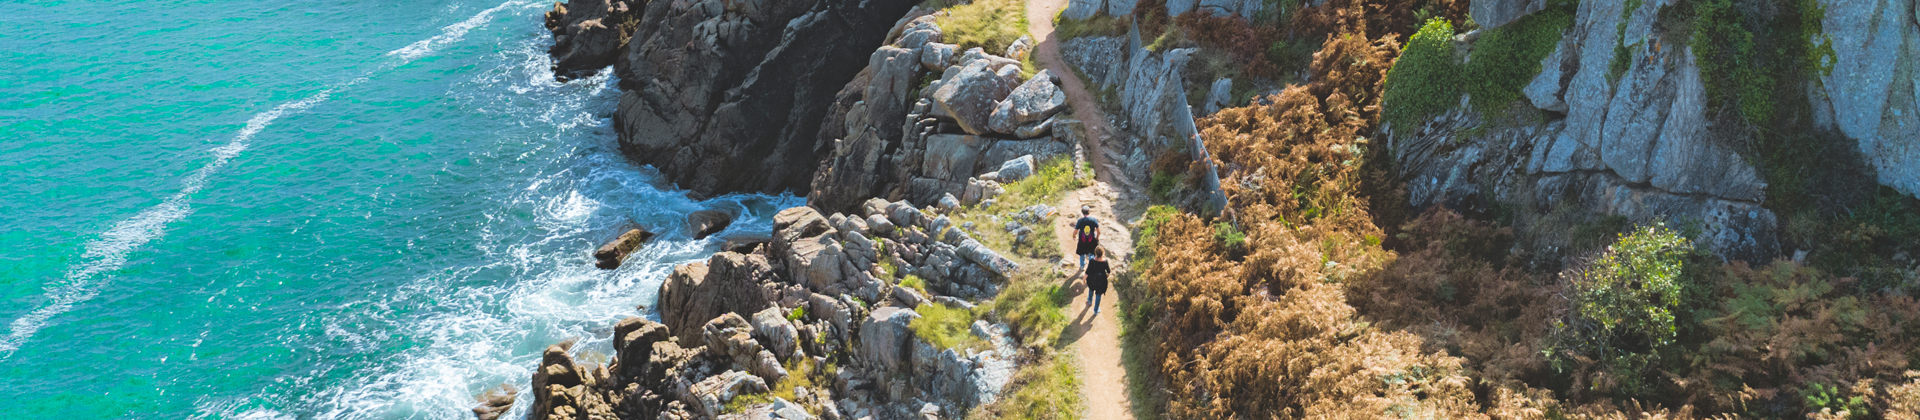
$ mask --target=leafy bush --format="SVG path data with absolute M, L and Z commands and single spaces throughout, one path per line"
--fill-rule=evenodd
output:
M 971 325 L 976 318 L 974 314 L 967 310 L 958 308 L 950 308 L 944 305 L 928 303 L 919 305 L 914 310 L 922 316 L 914 320 L 910 325 L 916 336 L 940 349 L 953 349 L 957 350 L 974 349 L 983 350 L 987 347 L 984 342 L 971 334 Z
M 1445 20 L 1436 18 L 1428 21 L 1409 41 L 1387 77 L 1383 103 L 1385 119 L 1404 132 L 1410 132 L 1416 125 L 1456 104 L 1460 94 L 1458 78 L 1461 71 L 1452 46 L 1453 26 Z
M 1572 308 L 1566 319 L 1555 321 L 1552 343 L 1544 350 L 1556 371 L 1595 369 L 1593 389 L 1603 393 L 1644 394 L 1650 389 L 1644 381 L 1661 351 L 1674 344 L 1676 336 L 1676 315 L 1682 299 L 1681 271 L 1694 249 L 1690 241 L 1660 223 L 1635 229 L 1583 267 L 1575 267 L 1562 275 L 1568 286 L 1566 294 Z
M 1478 110 L 1484 113 L 1493 111 L 1521 98 L 1522 90 L 1541 70 L 1541 62 L 1555 49 L 1563 33 L 1575 23 L 1571 5 L 1560 5 L 1534 13 L 1501 27 L 1486 31 L 1475 43 L 1472 55 L 1465 69 L 1467 90 Z
M 977 0 L 969 4 L 957 5 L 945 8 L 945 14 L 936 18 L 936 22 L 942 29 L 945 42 L 956 44 L 961 51 L 977 47 L 982 48 L 988 53 L 998 55 L 1004 53 L 1011 44 L 1029 32 L 1024 0 Z

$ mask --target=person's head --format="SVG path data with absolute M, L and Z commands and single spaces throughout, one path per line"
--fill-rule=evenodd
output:
M 1090 216 L 1091 208 L 1090 206 L 1083 205 L 1081 209 L 1083 216 Z
M 1093 253 L 1094 259 L 1099 260 L 1105 260 L 1104 256 L 1106 252 L 1103 247 L 1095 247 Z

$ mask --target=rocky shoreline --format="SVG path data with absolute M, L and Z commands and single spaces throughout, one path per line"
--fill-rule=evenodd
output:
M 772 418 L 787 419 L 936 418 L 961 415 L 998 397 L 1031 349 L 1020 349 L 1009 327 L 977 319 L 968 331 L 987 346 L 980 348 L 942 348 L 915 335 L 912 325 L 924 304 L 971 310 L 976 302 L 956 296 L 991 296 L 1020 265 L 988 248 L 933 209 L 875 199 L 864 204 L 862 213 L 824 215 L 810 207 L 790 208 L 777 214 L 774 238 L 743 253 L 723 250 L 706 261 L 678 266 L 660 288 L 660 323 L 633 316 L 614 325 L 612 361 L 602 364 L 577 361 L 572 340 L 548 347 L 532 380 L 531 419 Z M 473 411 L 483 420 L 498 417 L 513 400 L 494 396 Z M 901 282 L 908 274 L 927 280 L 921 291 Z M 782 386 L 791 397 L 764 397 Z M 738 404 L 754 395 L 765 401 Z
M 964 206 L 992 206 L 1006 183 L 1031 175 L 1049 157 L 1073 154 L 1079 128 L 1063 115 L 1067 101 L 1050 71 L 1023 76 L 1020 58 L 1034 43 L 1024 39 L 1000 55 L 944 43 L 937 12 L 898 1 L 644 1 L 572 0 L 548 13 L 557 78 L 579 77 L 611 64 L 625 92 L 615 119 L 623 152 L 640 164 L 653 164 L 678 185 L 699 194 L 745 191 L 807 190 L 810 204 L 777 213 L 770 240 L 729 245 L 706 261 L 676 266 L 658 293 L 659 322 L 633 316 L 614 325 L 610 361 L 591 364 L 570 341 L 548 346 L 532 379 L 530 419 L 897 419 L 958 418 L 1001 397 L 1021 364 L 1031 362 L 1041 349 L 1023 346 L 1016 329 L 980 318 L 960 327 L 975 345 L 945 347 L 915 333 L 915 322 L 928 310 L 976 312 L 997 297 L 1022 265 L 975 238 L 975 226 L 958 224 L 945 214 Z M 515 393 L 486 396 L 474 413 L 482 420 L 497 418 L 513 405 Z M 845 60 L 857 48 L 868 60 Z M 754 166 L 754 171 L 699 170 Z

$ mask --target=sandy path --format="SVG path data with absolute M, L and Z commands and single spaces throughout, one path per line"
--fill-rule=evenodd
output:
M 1039 41 L 1034 52 L 1037 65 L 1058 74 L 1075 117 L 1083 122 L 1088 135 L 1083 144 L 1085 157 L 1093 164 L 1096 182 L 1091 186 L 1071 192 L 1059 205 L 1055 233 L 1063 254 L 1076 263 L 1072 225 L 1080 216 L 1082 205 L 1093 207 L 1093 216 L 1100 220 L 1102 245 L 1109 253 L 1108 262 L 1116 269 L 1123 268 L 1132 249 L 1131 236 L 1121 218 L 1116 217 L 1114 202 L 1120 197 L 1111 186 L 1116 181 L 1127 186 L 1125 177 L 1114 177 L 1117 171 L 1107 160 L 1103 140 L 1113 133 L 1092 95 L 1061 57 L 1058 38 L 1053 37 L 1053 18 L 1066 4 L 1067 0 L 1028 0 L 1027 13 L 1030 34 Z M 1083 385 L 1088 419 L 1132 419 L 1125 369 L 1119 344 L 1119 327 L 1116 317 L 1119 298 L 1110 285 L 1100 304 L 1101 311 L 1096 315 L 1088 305 L 1086 285 L 1080 275 L 1069 278 L 1069 287 L 1074 293 L 1068 315 L 1074 319 L 1062 338 L 1073 342 L 1083 365 Z

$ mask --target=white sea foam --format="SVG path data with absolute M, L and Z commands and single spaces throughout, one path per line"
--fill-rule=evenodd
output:
M 8 334 L 0 339 L 0 359 L 8 358 L 45 325 L 48 320 L 72 309 L 73 305 L 96 297 L 111 277 L 112 272 L 124 267 L 131 252 L 153 240 L 163 236 L 168 225 L 191 214 L 191 197 L 205 188 L 211 176 L 219 171 L 248 147 L 255 136 L 280 117 L 305 110 L 326 100 L 335 92 L 367 80 L 367 75 L 325 89 L 300 100 L 281 104 L 256 115 L 227 143 L 212 150 L 213 160 L 184 179 L 180 190 L 164 201 L 116 224 L 96 239 L 85 244 L 81 262 L 69 267 L 62 280 L 46 287 L 47 304 L 11 322 Z M 462 21 L 442 28 L 441 34 L 386 53 L 400 59 L 380 67 L 377 72 L 404 65 L 461 40 L 471 30 L 484 24 L 497 12 L 517 6 L 525 7 L 532 2 L 510 1 L 485 10 Z
M 505 61 L 450 93 L 476 112 L 511 116 L 529 126 L 539 139 L 500 138 L 519 147 L 501 151 L 537 168 L 488 199 L 498 205 L 484 214 L 472 243 L 482 258 L 445 272 L 424 274 L 385 294 L 345 305 L 348 313 L 315 314 L 311 321 L 323 324 L 333 346 L 355 347 L 359 330 L 403 335 L 418 345 L 380 356 L 367 365 L 324 367 L 290 378 L 291 386 L 276 386 L 235 401 L 267 401 L 276 409 L 306 418 L 348 419 L 383 418 L 470 419 L 475 395 L 505 382 L 525 391 L 543 347 L 569 337 L 583 337 L 573 350 L 584 361 L 605 362 L 612 322 L 631 315 L 652 316 L 651 304 L 657 300 L 659 284 L 677 264 L 704 259 L 718 247 L 720 239 L 692 240 L 683 230 L 686 213 L 712 207 L 745 208 L 742 216 L 721 237 L 733 232 L 770 229 L 775 210 L 803 202 L 792 196 L 733 195 L 697 202 L 660 184 L 657 174 L 634 165 L 618 154 L 606 116 L 619 95 L 607 73 L 566 84 L 553 82 L 542 38 L 533 38 L 514 44 L 496 58 Z M 662 235 L 630 257 L 620 269 L 597 270 L 585 256 L 605 235 L 635 221 L 654 227 Z M 247 403 L 202 405 L 200 418 L 234 417 Z M 404 315 L 387 310 L 432 298 L 426 310 Z M 532 399 L 524 395 L 504 418 L 525 417 Z
M 386 55 L 396 57 L 408 62 L 432 54 L 439 49 L 463 39 L 469 31 L 484 24 L 497 12 L 516 6 L 526 6 L 529 2 L 507 2 L 485 10 L 465 20 L 442 28 L 442 34 L 433 37 L 415 42 L 405 47 L 385 53 Z
M 12 321 L 8 335 L 0 339 L 0 358 L 8 357 L 46 324 L 47 320 L 71 309 L 73 305 L 94 298 L 114 271 L 124 267 L 131 252 L 147 243 L 164 235 L 167 225 L 191 213 L 190 197 L 206 187 L 209 178 L 245 150 L 254 136 L 274 121 L 287 113 L 301 111 L 326 100 L 337 87 L 327 89 L 301 100 L 282 104 L 252 117 L 244 128 L 223 146 L 213 149 L 213 160 L 185 178 L 180 191 L 160 203 L 116 224 L 96 239 L 85 244 L 80 263 L 70 267 L 61 282 L 49 286 L 47 294 L 48 304 Z

